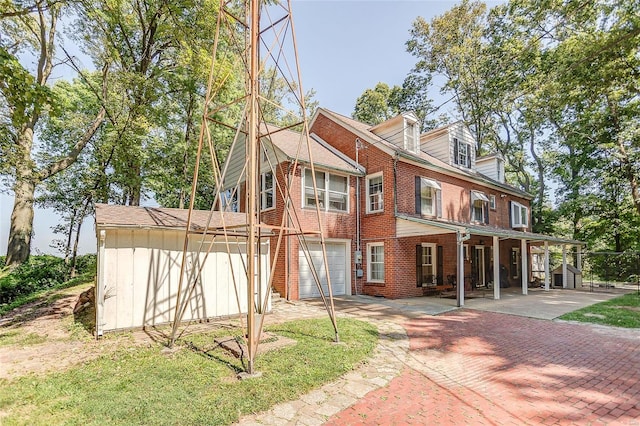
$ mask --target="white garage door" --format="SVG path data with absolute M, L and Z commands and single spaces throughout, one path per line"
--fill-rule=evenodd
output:
M 347 243 L 343 242 L 325 242 L 326 249 L 333 295 L 341 295 L 350 294 L 350 290 L 348 286 L 349 278 L 348 265 L 349 259 L 347 255 Z M 318 290 L 308 263 L 303 250 L 299 250 L 299 298 L 308 298 L 321 297 Z M 310 255 L 321 282 L 324 293 L 328 296 L 328 289 L 326 275 L 321 247 L 320 243 L 308 243 Z

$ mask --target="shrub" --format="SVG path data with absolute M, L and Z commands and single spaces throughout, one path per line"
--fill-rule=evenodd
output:
M 96 274 L 97 262 L 97 258 L 96 254 L 87 254 L 85 255 L 81 255 L 76 258 L 76 274 L 79 275 L 87 274 L 94 275 Z
M 55 287 L 65 282 L 68 276 L 68 268 L 63 259 L 53 256 L 45 255 L 47 256 L 34 256 L 30 257 L 29 261 L 19 266 L 8 274 L 0 279 L 0 304 L 7 304 L 22 296 Z

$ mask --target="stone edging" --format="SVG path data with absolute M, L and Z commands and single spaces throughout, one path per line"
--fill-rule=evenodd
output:
M 379 342 L 373 353 L 372 357 L 357 369 L 347 373 L 335 381 L 324 385 L 320 388 L 303 395 L 300 399 L 279 404 L 264 412 L 253 415 L 248 415 L 241 418 L 237 425 L 245 426 L 256 425 L 320 425 L 327 421 L 330 417 L 354 404 L 368 393 L 386 385 L 400 373 L 406 361 L 409 345 L 409 341 L 405 330 L 400 325 L 385 321 L 368 320 L 377 326 L 379 334 Z

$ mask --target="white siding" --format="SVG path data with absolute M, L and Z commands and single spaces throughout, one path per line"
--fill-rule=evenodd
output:
M 421 142 L 421 150 L 444 162 L 448 164 L 451 163 L 451 157 L 453 154 L 452 148 L 450 146 L 449 135 L 445 133 L 435 138 L 426 140 Z
M 399 148 L 404 149 L 404 124 L 401 120 L 398 125 L 386 128 L 380 132 L 376 132 L 377 135 L 386 141 L 391 143 Z
M 426 235 L 435 235 L 454 232 L 438 227 L 431 225 L 413 222 L 408 220 L 397 218 L 396 221 L 396 228 L 395 232 L 397 238 L 408 237 Z
M 482 174 L 496 181 L 503 183 L 505 182 L 504 167 L 504 161 L 497 156 L 493 156 L 488 158 L 482 159 L 476 161 L 477 171 Z
M 102 276 L 98 276 L 98 284 L 104 291 L 96 294 L 104 294 L 104 300 L 97 300 L 98 317 L 103 319 L 99 332 L 112 330 L 134 328 L 169 323 L 174 317 L 183 249 L 184 232 L 178 230 L 106 229 L 104 256 L 99 260 L 104 266 Z M 209 241 L 200 250 L 200 242 L 192 238 L 187 256 L 186 275 L 202 266 L 201 280 L 191 290 L 187 287 L 182 289 L 182 297 L 189 297 L 183 320 L 200 320 L 237 315 L 239 311 L 233 277 L 235 275 L 241 312 L 247 313 L 247 289 L 244 265 L 246 261 L 246 248 L 244 243 L 230 242 L 231 256 L 227 253 L 225 242 L 215 242 L 207 256 Z M 263 266 L 260 293 L 266 296 L 269 266 L 268 243 L 260 247 Z M 183 286 L 192 281 L 184 279 Z

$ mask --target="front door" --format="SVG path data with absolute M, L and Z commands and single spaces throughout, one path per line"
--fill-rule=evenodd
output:
M 484 246 L 475 246 L 474 261 L 474 271 L 476 274 L 477 281 L 476 285 L 482 287 L 486 287 L 486 271 Z

